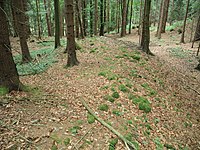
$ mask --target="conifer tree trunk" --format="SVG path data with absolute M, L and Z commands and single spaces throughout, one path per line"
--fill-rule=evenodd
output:
M 187 3 L 186 11 L 184 21 L 182 32 L 180 43 L 185 43 L 184 38 L 185 34 L 186 20 L 187 22 L 188 11 L 190 0 L 188 0 Z
M 103 16 L 104 18 L 103 11 L 104 13 L 103 7 L 104 9 L 103 5 L 104 3 L 103 2 L 105 1 L 101 0 L 100 1 L 100 30 L 99 34 L 100 36 L 104 36 L 104 20 Z
M 93 34 L 93 0 L 90 0 L 90 35 L 92 38 Z
M 38 33 L 38 38 L 41 39 L 41 23 L 39 11 L 39 0 L 36 0 L 36 7 L 37 19 Z
M 164 6 L 165 0 L 162 0 L 161 3 L 161 7 L 160 11 L 161 9 L 160 13 L 159 22 L 157 30 L 157 35 L 158 39 L 161 39 L 162 26 L 164 18 L 163 19 L 164 11 Z
M 126 0 L 121 1 L 123 2 L 123 6 L 122 11 L 123 12 L 122 15 L 122 22 L 121 29 L 122 27 L 121 32 L 121 37 L 124 37 L 126 34 L 126 16 L 127 10 L 126 6 L 127 8 L 126 1 Z
M 84 36 L 87 36 L 87 32 L 86 31 L 87 27 L 86 16 L 86 0 L 82 0 L 82 16 L 83 28 Z
M 16 66 L 15 64 L 12 56 L 10 42 L 9 37 L 8 24 L 6 16 L 4 9 L 4 0 L 0 0 L 0 23 L 1 21 L 0 28 L 0 88 L 4 88 L 9 90 L 7 91 L 16 90 L 21 90 L 23 85 L 21 83 L 19 79 L 19 76 L 17 72 Z
M 61 46 L 60 41 L 60 14 L 59 10 L 60 12 L 60 7 L 59 0 L 54 0 L 54 4 L 55 14 L 55 18 L 54 16 L 55 20 L 55 49 Z
M 83 40 L 84 37 L 83 24 L 82 24 L 80 11 L 79 6 L 78 0 L 76 0 L 76 9 L 77 13 L 78 21 L 80 28 L 80 35 Z
M 17 0 L 19 1 L 12 0 L 12 4 L 15 9 L 13 9 L 16 17 L 17 24 L 17 28 L 20 40 L 20 44 L 22 53 L 22 61 L 23 63 L 30 62 L 32 60 L 29 50 L 27 42 L 26 25 L 26 20 L 24 8 L 24 0 Z
M 107 32 L 110 33 L 110 0 L 108 0 L 107 5 Z
M 73 8 L 74 4 L 73 5 L 73 0 L 65 0 L 66 8 L 67 25 L 67 45 L 66 50 L 68 54 L 67 67 L 71 67 L 75 65 L 78 65 L 79 63 L 77 59 L 75 48 L 76 47 L 75 44 L 74 27 L 74 12 Z
M 168 14 L 169 4 L 170 0 L 165 0 L 164 2 L 164 6 L 163 10 L 164 8 L 163 13 L 163 17 L 162 28 L 161 33 L 165 33 L 166 24 L 167 22 Z
M 149 20 L 150 12 L 151 4 L 151 0 L 145 0 L 144 7 L 143 21 L 142 30 L 141 46 L 142 50 L 148 54 L 153 55 L 150 50 L 149 48 L 150 38 L 150 32 L 149 27 L 150 23 Z
M 133 11 L 133 0 L 131 0 L 131 8 L 130 12 L 129 25 L 129 34 L 131 34 L 132 25 L 132 21 Z
M 51 25 L 49 18 L 50 13 L 48 9 L 47 10 L 47 5 L 46 0 L 44 0 L 44 6 L 46 13 L 46 20 L 48 32 L 48 36 L 52 36 Z
M 98 21 L 98 0 L 95 0 L 95 12 L 94 16 L 95 20 L 94 25 L 94 35 L 97 35 Z

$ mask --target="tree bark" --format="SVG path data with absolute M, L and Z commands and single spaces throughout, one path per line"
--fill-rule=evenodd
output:
M 164 8 L 163 13 L 163 17 L 162 28 L 161 33 L 165 33 L 166 24 L 167 22 L 168 14 L 169 4 L 170 0 L 165 0 L 164 2 L 164 6 L 163 10 Z
M 163 21 L 164 17 L 163 19 L 164 9 L 163 10 L 164 6 L 164 1 L 166 0 L 162 0 L 161 2 L 161 6 L 160 13 L 159 22 L 157 31 L 157 35 L 158 39 L 161 39 L 162 25 Z
M 83 26 L 84 36 L 87 36 L 87 32 L 86 31 L 87 27 L 86 14 L 86 0 L 82 0 L 82 18 Z
M 67 24 L 67 45 L 66 49 L 68 54 L 67 67 L 71 67 L 75 65 L 78 65 L 79 63 L 77 59 L 76 54 L 75 48 L 76 48 L 75 42 L 74 29 L 74 15 L 73 4 L 73 0 L 65 0 L 66 7 L 66 11 L 67 21 L 68 19 Z
M 54 0 L 54 4 L 55 14 L 55 18 L 54 16 L 55 20 L 55 49 L 61 46 L 60 41 L 60 15 L 59 10 L 60 12 L 60 7 L 59 0 Z
M 107 33 L 110 33 L 110 0 L 108 0 L 107 5 Z
M 104 20 L 103 18 L 104 14 L 103 16 L 104 9 L 103 11 L 104 6 L 103 8 L 103 2 L 105 1 L 101 0 L 100 1 L 100 30 L 99 34 L 100 36 L 104 36 Z
M 16 1 L 12 0 L 12 4 L 14 8 L 14 10 L 13 8 L 16 17 L 17 25 L 18 32 L 20 40 L 20 44 L 22 53 L 22 61 L 23 63 L 30 62 L 32 60 L 29 50 L 27 42 L 26 25 L 26 20 L 25 13 L 23 5 L 24 5 L 24 1 L 22 0 L 20 0 Z
M 90 0 L 90 35 L 92 38 L 93 34 L 93 20 L 94 22 L 93 18 L 93 14 L 94 16 L 93 11 L 93 0 Z
M 39 11 L 39 2 L 40 1 L 36 0 L 36 7 L 37 19 L 38 33 L 38 39 L 41 39 L 41 23 Z
M 80 35 L 83 40 L 84 38 L 84 34 L 83 25 L 81 20 L 81 16 L 79 6 L 78 0 L 76 0 L 76 8 L 78 20 L 80 28 Z
M 52 36 L 51 25 L 49 18 L 50 13 L 48 9 L 47 10 L 47 5 L 46 0 L 44 0 L 44 6 L 46 13 L 46 20 L 48 32 L 48 36 Z
M 148 54 L 153 55 L 150 50 L 149 48 L 150 38 L 150 32 L 149 28 L 150 24 L 149 19 L 151 4 L 151 0 L 145 0 L 144 9 L 143 20 L 142 33 L 141 46 L 142 50 Z
M 97 35 L 98 28 L 97 30 L 98 26 L 98 0 L 95 0 L 95 12 L 94 16 L 95 20 L 94 25 L 94 35 Z
M 121 29 L 122 27 L 121 32 L 121 37 L 124 37 L 126 34 L 126 14 L 127 10 L 126 6 L 127 8 L 126 1 L 127 0 L 123 0 L 123 5 L 122 12 L 123 10 L 122 17 L 122 22 Z
M 185 34 L 186 20 L 187 22 L 188 11 L 190 0 L 188 0 L 187 3 L 186 11 L 184 21 L 182 32 L 180 43 L 185 43 L 184 38 Z
M 3 88 L 7 89 L 8 91 L 15 90 L 21 90 L 23 86 L 20 81 L 19 78 L 19 76 L 17 72 L 16 66 L 15 64 L 12 56 L 10 42 L 9 37 L 8 24 L 6 16 L 4 9 L 4 0 L 0 0 L 0 23 L 1 21 L 0 28 L 0 87 Z
M 131 34 L 132 25 L 132 21 L 133 11 L 133 0 L 131 0 L 131 8 L 130 12 L 129 25 L 129 34 Z

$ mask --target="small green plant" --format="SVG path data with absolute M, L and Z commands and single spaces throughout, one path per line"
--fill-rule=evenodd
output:
M 132 100 L 136 98 L 136 96 L 131 93 L 128 95 L 129 100 Z
M 145 103 L 139 103 L 139 110 L 143 110 L 146 114 L 147 113 L 151 112 L 151 108 L 149 104 Z
M 121 96 L 119 94 L 116 90 L 114 93 L 113 91 L 112 97 L 117 99 L 118 98 Z
M 139 110 L 143 110 L 146 114 L 147 113 L 151 112 L 151 108 L 150 103 L 146 98 L 142 97 L 137 97 L 139 98 L 135 98 L 132 100 L 134 104 L 139 105 Z
M 131 88 L 132 88 L 133 85 L 130 83 L 126 83 L 126 87 Z
M 87 118 L 88 123 L 91 124 L 95 122 L 95 117 L 92 115 L 88 113 Z
M 77 134 L 79 129 L 82 129 L 78 126 L 75 126 L 69 129 L 69 130 L 73 135 Z
M 97 75 L 100 76 L 106 77 L 107 73 L 105 72 L 101 72 Z
M 138 55 L 134 54 L 136 55 L 132 55 L 131 58 L 138 61 L 142 58 L 140 57 L 142 56 Z
M 164 149 L 164 145 L 161 143 L 159 138 L 157 136 L 154 140 L 154 142 L 156 146 L 156 150 L 163 150 Z
M 134 141 L 133 140 L 133 135 L 131 133 L 127 133 L 124 137 L 129 141 L 135 146 L 136 150 L 139 150 L 139 146 L 138 142 Z
M 129 91 L 127 87 L 125 85 L 121 84 L 122 85 L 119 85 L 118 89 L 123 92 L 128 92 Z
M 109 146 L 109 150 L 115 150 L 115 147 L 118 142 L 118 138 L 116 138 L 112 139 L 109 143 L 110 143 Z
M 137 70 L 133 70 L 135 69 L 131 70 L 129 75 L 133 77 L 138 77 Z
M 114 110 L 111 112 L 117 116 L 121 116 L 122 114 L 123 113 L 118 110 Z
M 109 86 L 104 86 L 99 89 L 101 90 L 105 90 L 109 88 Z
M 104 98 L 104 99 L 109 101 L 113 103 L 115 100 L 112 96 L 108 95 L 107 94 Z
M 5 95 L 9 93 L 9 89 L 5 87 L 1 87 L 0 85 L 0 96 L 1 96 Z
M 148 90 L 149 88 L 149 87 L 148 83 L 143 83 L 145 84 L 141 84 L 142 87 Z
M 63 142 L 66 147 L 70 142 L 70 138 L 65 138 Z
M 49 137 L 57 143 L 57 144 L 61 144 L 62 143 L 62 139 L 57 136 L 56 134 L 53 134 Z
M 99 106 L 99 110 L 104 111 L 108 111 L 109 108 L 107 104 L 103 104 Z
M 98 48 L 94 48 L 90 50 L 90 53 L 95 53 L 97 49 Z

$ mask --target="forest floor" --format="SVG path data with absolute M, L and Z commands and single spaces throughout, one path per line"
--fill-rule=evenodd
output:
M 194 69 L 198 62 L 195 56 L 197 48 L 191 49 L 191 43 L 179 44 L 180 35 L 176 33 L 171 32 L 164 34 L 161 40 L 158 40 L 152 32 L 150 47 L 155 56 L 148 56 L 137 49 L 138 39 L 137 33 L 134 29 L 132 34 L 122 38 L 112 34 L 102 37 L 93 37 L 78 41 L 81 48 L 77 53 L 80 64 L 72 68 L 65 68 L 67 60 L 67 55 L 63 53 L 65 46 L 53 51 L 53 38 L 47 38 L 42 42 L 32 40 L 29 44 L 31 50 L 34 54 L 36 63 L 43 64 L 38 67 L 42 70 L 44 66 L 51 66 L 46 70 L 38 74 L 25 76 L 26 70 L 35 67 L 33 64 L 24 69 L 18 67 L 18 69 L 22 83 L 29 86 L 29 92 L 12 92 L 5 96 L 1 96 L 0 109 L 0 145 L 1 149 L 39 149 L 44 150 L 49 149 L 54 150 L 58 149 L 85 150 L 123 150 L 127 148 L 122 141 L 118 140 L 117 136 L 97 121 L 91 115 L 83 105 L 81 101 L 84 100 L 97 116 L 105 121 L 123 135 L 127 139 L 133 143 L 137 149 L 158 150 L 165 149 L 196 150 L 200 149 L 200 72 Z M 13 51 L 20 49 L 16 38 L 11 40 Z M 49 63 L 43 62 L 46 59 Z M 47 55 L 54 55 L 50 57 Z

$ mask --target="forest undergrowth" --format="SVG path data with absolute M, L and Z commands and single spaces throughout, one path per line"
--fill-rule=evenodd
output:
M 54 150 L 59 149 L 108 150 L 117 150 L 126 149 L 124 143 L 112 132 L 96 120 L 86 109 L 81 102 L 83 99 L 94 113 L 119 132 L 138 149 L 157 150 L 165 149 L 178 150 L 193 150 L 200 149 L 200 119 L 199 121 L 200 112 L 199 108 L 200 102 L 200 83 L 199 72 L 193 68 L 197 61 L 194 56 L 194 50 L 189 50 L 189 45 L 177 44 L 177 41 L 169 42 L 169 37 L 164 38 L 151 43 L 150 48 L 156 56 L 148 56 L 140 51 L 137 47 L 136 40 L 133 35 L 120 38 L 109 35 L 106 37 L 93 37 L 77 41 L 81 48 L 77 52 L 78 58 L 81 63 L 73 68 L 66 68 L 67 56 L 63 53 L 65 46 L 52 51 L 52 39 L 45 39 L 45 42 L 29 42 L 35 59 L 32 65 L 24 67 L 19 64 L 18 71 L 23 75 L 28 70 L 36 66 L 34 72 L 27 72 L 28 76 L 21 76 L 20 78 L 27 87 L 27 92 L 12 92 L 5 96 L 1 96 L 0 117 L 0 147 L 3 149 L 16 149 L 20 147 L 22 149 L 49 149 Z M 13 45 L 14 50 L 19 48 Z M 18 56 L 15 54 L 16 62 Z

